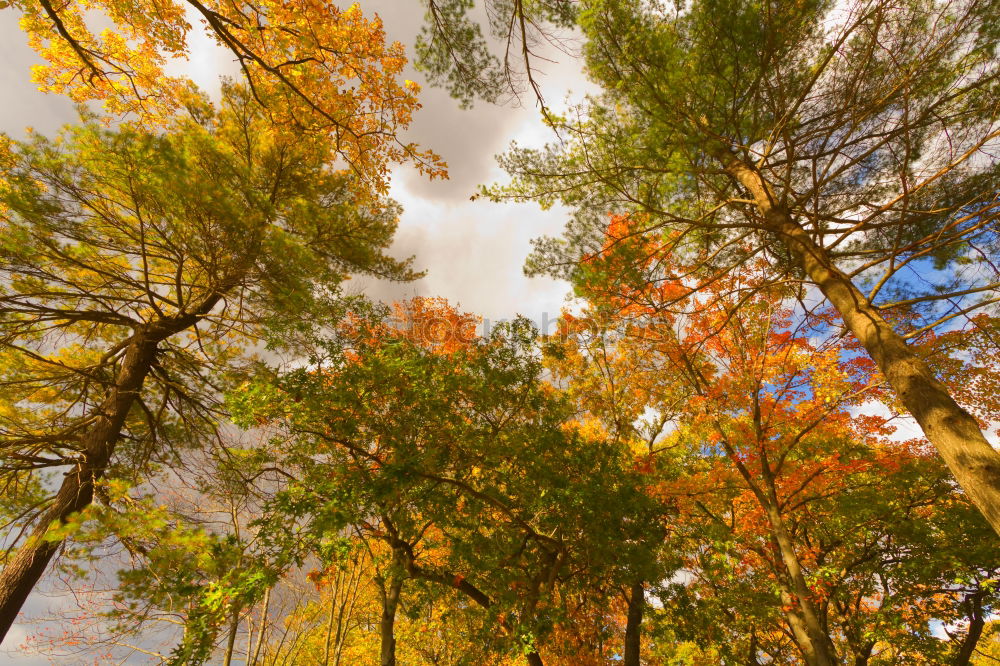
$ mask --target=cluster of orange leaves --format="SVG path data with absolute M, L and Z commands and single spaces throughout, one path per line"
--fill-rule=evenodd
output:
M 448 355 L 470 347 L 479 340 L 478 327 L 481 320 L 478 316 L 462 312 L 440 297 L 416 297 L 409 300 L 392 303 L 392 312 L 386 319 L 374 321 L 356 313 L 348 313 L 340 327 L 342 334 L 361 346 L 377 348 L 387 341 L 394 339 L 404 339 L 435 354 Z M 360 358 L 356 351 L 348 351 L 348 360 L 356 361 Z
M 439 354 L 450 354 L 468 347 L 479 338 L 478 329 L 481 320 L 478 316 L 460 311 L 442 297 L 418 297 L 407 301 L 394 303 L 394 308 L 392 333 Z

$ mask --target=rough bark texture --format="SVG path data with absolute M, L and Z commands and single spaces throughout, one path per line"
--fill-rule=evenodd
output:
M 624 642 L 622 666 L 640 666 L 641 646 L 641 627 L 645 605 L 644 586 L 642 581 L 636 581 L 631 588 L 628 604 Z
M 727 153 L 719 155 L 729 173 L 752 194 L 768 228 L 785 243 L 809 278 L 839 312 L 846 326 L 865 348 L 901 401 L 939 453 L 965 492 L 995 530 L 1000 535 L 1000 455 L 988 442 L 974 417 L 959 406 L 927 365 L 905 342 L 845 274 L 836 267 L 824 249 L 815 243 L 808 233 L 778 201 L 768 184 L 760 173 Z

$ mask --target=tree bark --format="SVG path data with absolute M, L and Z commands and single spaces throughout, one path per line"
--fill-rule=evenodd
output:
M 258 629 L 254 647 L 250 657 L 249 666 L 255 666 L 258 661 L 265 636 L 271 591 L 271 587 L 267 587 L 262 602 L 260 625 Z
M 113 453 L 121 429 L 140 389 L 154 362 L 158 340 L 149 338 L 137 333 L 126 351 L 118 378 L 98 410 L 94 423 L 87 433 L 83 442 L 83 456 L 74 469 L 66 475 L 52 504 L 41 517 L 32 533 L 0 573 L 0 642 L 5 637 L 30 593 L 47 568 L 51 560 L 62 545 L 62 540 L 46 540 L 46 535 L 52 525 L 64 525 L 71 515 L 87 507 L 93 499 L 94 483 L 102 477 Z
M 756 630 L 752 630 L 749 643 L 746 662 L 747 666 L 761 666 L 757 656 L 758 652 L 758 642 L 756 632 Z
M 644 587 L 643 581 L 635 581 L 631 587 L 628 604 L 624 643 L 622 666 L 640 666 L 641 646 L 641 626 L 645 606 Z
M 783 604 L 796 606 L 799 611 L 786 613 L 796 640 L 806 662 L 812 666 L 835 666 L 838 662 L 834 653 L 832 642 L 822 627 L 814 605 L 809 598 L 809 590 L 791 539 L 778 510 L 773 504 L 769 504 L 766 508 L 773 538 L 793 589 L 783 591 Z
M 854 666 L 867 666 L 869 662 L 875 646 L 875 642 L 867 642 L 855 653 Z
M 757 170 L 745 164 L 724 148 L 717 155 L 728 173 L 750 192 L 764 218 L 766 227 L 781 238 L 808 277 L 839 312 L 846 326 L 864 347 L 908 411 L 915 419 L 928 439 L 936 448 L 960 485 L 996 532 L 1000 535 L 1000 454 L 990 444 L 980 429 L 976 419 L 958 405 L 922 358 L 915 354 L 901 337 L 843 272 L 836 267 L 824 248 L 820 247 L 775 196 L 769 184 Z
M 983 614 L 982 601 L 984 596 L 984 592 L 978 592 L 964 599 L 968 609 L 969 627 L 953 662 L 953 666 L 968 666 L 983 632 L 986 619 Z
M 226 647 L 223 660 L 223 666 L 231 666 L 240 620 L 240 606 L 233 607 L 233 615 L 227 638 Z
M 322 662 L 324 666 L 329 666 L 334 625 L 337 618 L 336 608 L 337 604 L 337 599 L 340 586 L 340 573 L 338 572 L 335 582 L 330 592 L 330 599 L 324 645 L 323 660 Z M 339 627 L 338 629 L 338 638 L 339 636 Z
M 396 666 L 394 627 L 395 616 L 403 584 L 403 577 L 393 576 L 386 587 L 385 581 L 380 581 L 382 601 L 382 612 L 379 625 L 380 631 L 380 666 Z
M 757 500 L 768 521 L 771 543 L 781 560 L 774 568 L 785 616 L 795 643 L 801 651 L 805 663 L 811 666 L 832 666 L 837 663 L 835 647 L 823 627 L 815 605 L 810 598 L 810 592 L 792 539 L 780 511 L 774 476 L 766 457 L 761 456 L 761 471 L 766 485 L 763 489 L 755 482 L 751 473 L 725 438 L 722 425 L 717 423 L 716 427 L 728 456 Z M 754 398 L 754 423 L 758 443 L 762 442 L 763 434 L 760 423 L 759 402 Z

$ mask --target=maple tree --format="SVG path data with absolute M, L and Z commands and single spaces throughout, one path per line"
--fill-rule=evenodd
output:
M 474 320 L 440 303 L 417 299 L 393 321 L 386 313 L 346 320 L 341 338 L 324 342 L 314 368 L 291 371 L 272 388 L 262 384 L 233 394 L 234 410 L 247 423 L 279 416 L 297 445 L 286 453 L 281 465 L 302 483 L 280 499 L 294 515 L 307 518 L 318 539 L 347 522 L 391 549 L 382 582 L 386 601 L 381 644 L 392 647 L 395 610 L 407 580 L 428 582 L 461 592 L 509 636 L 508 640 L 537 665 L 546 636 L 563 613 L 556 594 L 597 578 L 608 578 L 627 563 L 630 549 L 642 552 L 649 525 L 622 516 L 646 511 L 620 450 L 568 420 L 570 413 L 559 394 L 539 381 L 541 366 L 534 348 L 534 331 L 523 321 L 498 327 L 485 339 L 470 335 Z M 395 663 L 392 648 L 382 652 L 382 664 Z
M 1000 420 L 997 237 L 997 0 L 662 2 L 658 0 L 421 0 L 428 20 L 416 45 L 417 67 L 469 107 L 476 98 L 500 103 L 532 94 L 558 140 L 542 149 L 512 148 L 500 161 L 514 179 L 481 195 L 569 206 L 573 215 L 563 238 L 539 240 L 527 268 L 569 279 L 578 299 L 550 337 L 521 317 L 479 335 L 477 318 L 433 297 L 388 306 L 341 294 L 340 284 L 355 272 L 404 281 L 418 275 L 388 254 L 400 208 L 386 198 L 391 167 L 409 162 L 431 178 L 445 175 L 441 159 L 401 138 L 419 104 L 400 44 L 387 41 L 379 17 L 323 0 L 8 1 L 29 42 L 44 60 L 31 74 L 41 89 L 95 105 L 58 138 L 0 139 L 0 505 L 5 567 L 0 574 L 0 626 L 7 630 L 28 593 L 53 561 L 80 606 L 52 615 L 32 645 L 51 655 L 117 661 L 142 653 L 158 663 L 552 665 L 982 663 L 996 652 L 1000 459 L 987 438 Z M 216 105 L 172 69 L 199 25 L 241 68 Z M 579 44 L 595 93 L 560 115 L 546 103 L 539 62 Z M 911 413 L 929 440 L 904 438 L 896 425 Z
M 918 442 L 892 442 L 885 418 L 851 415 L 850 410 L 886 394 L 872 363 L 830 331 L 831 313 L 794 315 L 785 303 L 789 293 L 769 286 L 764 263 L 694 293 L 679 279 L 639 291 L 626 288 L 612 297 L 601 291 L 583 316 L 567 316 L 552 346 L 552 368 L 587 400 L 588 410 L 621 427 L 649 452 L 648 472 L 663 475 L 652 491 L 679 512 L 671 523 L 677 548 L 688 553 L 683 572 L 687 582 L 668 585 L 662 596 L 673 619 L 671 634 L 710 644 L 726 659 L 756 663 L 764 656 L 777 662 L 840 663 L 844 651 L 857 663 L 896 663 L 913 655 L 969 655 L 980 637 L 982 608 L 994 603 L 995 540 Z M 968 617 L 970 628 L 949 646 L 930 635 L 928 619 L 951 623 Z M 675 296 L 682 291 L 695 301 L 682 313 Z M 977 401 L 989 408 L 994 398 L 988 391 Z M 587 269 L 601 273 L 603 261 L 595 258 Z

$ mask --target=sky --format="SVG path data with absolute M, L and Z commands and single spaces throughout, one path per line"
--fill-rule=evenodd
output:
M 393 171 L 390 195 L 404 206 L 392 252 L 397 257 L 414 256 L 416 269 L 428 271 L 426 277 L 411 283 L 395 284 L 357 277 L 346 286 L 350 293 L 363 293 L 387 301 L 416 296 L 441 296 L 492 324 L 519 314 L 529 317 L 541 327 L 555 320 L 564 304 L 569 285 L 551 278 L 527 278 L 521 271 L 533 237 L 558 234 L 566 221 L 566 212 L 557 208 L 542 212 L 535 204 L 499 204 L 469 199 L 478 186 L 505 179 L 494 158 L 514 140 L 525 145 L 542 145 L 549 136 L 529 95 L 521 107 L 478 104 L 471 110 L 462 110 L 446 92 L 427 86 L 423 76 L 410 67 L 404 76 L 424 86 L 420 97 L 423 106 L 403 139 L 437 151 L 449 164 L 450 179 L 429 181 L 410 167 L 400 167 Z M 10 9 L 0 11 L 0 89 L 5 97 L 0 106 L 0 130 L 15 138 L 23 137 L 27 126 L 49 136 L 77 118 L 73 105 L 61 96 L 40 93 L 30 81 L 29 66 L 40 61 L 17 26 L 18 14 Z M 191 60 L 173 65 L 172 73 L 185 73 L 208 92 L 217 86 L 219 76 L 237 72 L 231 57 L 200 33 L 198 25 L 189 37 Z M 410 53 L 424 13 L 418 0 L 362 0 L 365 13 L 377 12 L 384 22 L 387 38 L 402 42 Z M 549 53 L 557 62 L 542 67 L 546 101 L 557 110 L 561 102 L 589 90 L 578 62 L 562 54 Z M 49 664 L 50 660 L 0 648 L 0 659 L 22 666 Z M 58 598 L 33 595 L 25 609 L 28 615 L 38 615 L 59 602 Z M 3 647 L 21 645 L 29 627 L 16 625 Z
M 497 168 L 495 158 L 512 140 L 539 145 L 546 140 L 549 131 L 541 125 L 538 112 L 527 98 L 525 108 L 501 107 L 482 104 L 465 111 L 442 90 L 429 87 L 420 73 L 410 68 L 405 76 L 422 84 L 422 105 L 406 138 L 441 154 L 449 165 L 450 179 L 430 182 L 408 166 L 395 171 L 390 194 L 404 206 L 393 254 L 415 257 L 417 268 L 429 271 L 424 279 L 407 285 L 388 285 L 361 280 L 351 287 L 384 299 L 412 296 L 443 296 L 464 309 L 495 321 L 521 313 L 539 322 L 558 313 L 568 285 L 547 278 L 526 278 L 521 270 L 533 237 L 560 232 L 566 216 L 558 210 L 543 212 L 534 204 L 495 204 L 481 200 L 469 201 L 478 185 L 498 181 L 505 175 Z M 410 49 L 424 17 L 421 4 L 413 0 L 369 0 L 361 7 L 378 13 L 383 20 L 388 38 L 403 42 Z M 574 62 L 565 62 L 550 71 L 547 83 L 555 98 L 561 99 L 569 87 L 583 87 L 583 78 Z

